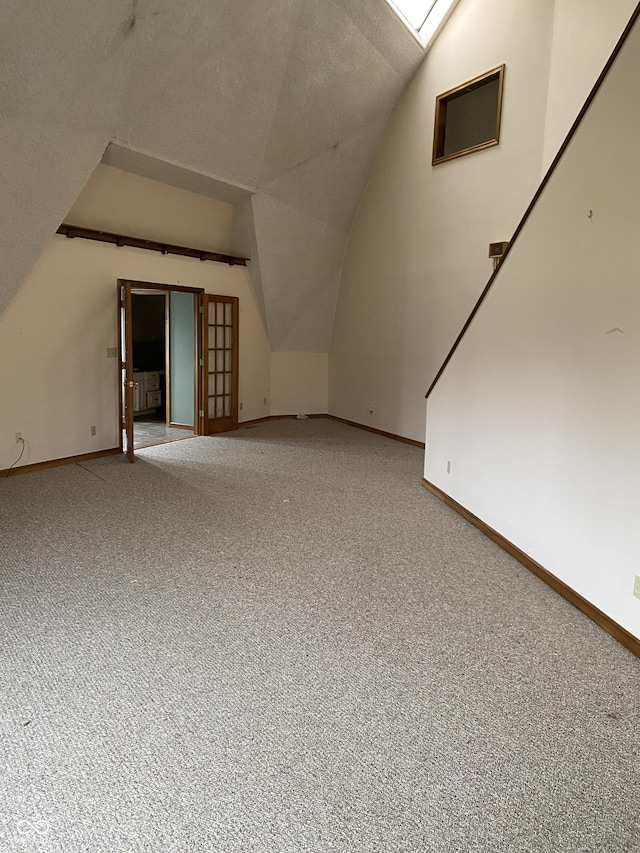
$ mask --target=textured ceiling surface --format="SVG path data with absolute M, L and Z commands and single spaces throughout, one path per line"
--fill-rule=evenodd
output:
M 143 0 L 48 0 L 0 0 L 3 22 L 0 38 L 0 191 L 4 221 L 0 245 L 4 262 L 0 282 L 0 311 L 8 303 L 100 161 L 236 204 L 233 251 L 251 257 L 250 272 L 274 350 L 327 350 L 329 343 L 341 262 L 348 232 L 370 172 L 380 136 L 399 98 L 423 56 L 423 50 L 383 0 Z

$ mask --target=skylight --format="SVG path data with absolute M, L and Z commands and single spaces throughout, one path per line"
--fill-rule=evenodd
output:
M 449 13 L 459 0 L 386 0 L 405 23 L 419 39 L 426 47 L 437 33 Z

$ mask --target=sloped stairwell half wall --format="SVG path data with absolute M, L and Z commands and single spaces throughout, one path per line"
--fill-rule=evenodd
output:
M 640 638 L 640 600 L 633 596 L 635 575 L 640 573 L 640 379 L 640 114 L 637 109 L 637 81 L 640 76 L 640 27 L 636 24 L 504 263 L 488 295 L 428 399 L 425 477 L 634 635 Z

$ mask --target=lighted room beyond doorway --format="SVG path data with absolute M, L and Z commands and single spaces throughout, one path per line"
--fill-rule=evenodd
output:
M 134 399 L 134 449 L 194 436 L 195 384 L 195 305 L 194 294 L 189 292 L 144 290 L 132 293 L 132 316 Z

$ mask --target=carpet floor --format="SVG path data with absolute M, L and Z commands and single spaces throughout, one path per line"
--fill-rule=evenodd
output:
M 53 853 L 219 853 L 520 851 L 640 852 L 640 661 L 420 486 L 423 451 L 328 420 L 270 422 L 214 438 L 202 437 L 141 450 L 134 466 L 115 456 L 0 481 L 0 850 Z

